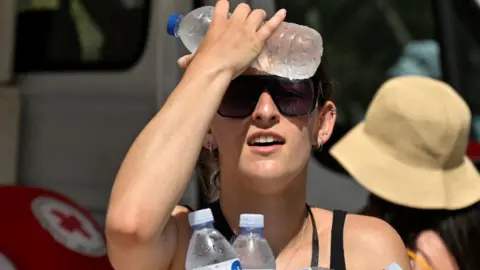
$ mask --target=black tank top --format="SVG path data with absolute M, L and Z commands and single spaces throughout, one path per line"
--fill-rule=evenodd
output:
M 333 218 L 331 236 L 331 246 L 330 265 L 330 269 L 341 270 L 346 270 L 346 265 L 344 256 L 343 237 L 343 232 L 346 214 L 346 212 L 339 210 L 333 210 Z M 231 229 L 222 212 L 219 202 L 216 201 L 208 205 L 212 212 L 215 220 L 214 226 L 226 239 L 233 243 L 236 237 L 236 236 Z M 311 207 L 306 203 L 306 207 L 313 226 L 312 239 L 312 250 L 311 267 L 317 267 L 319 263 L 319 249 L 318 234 L 315 220 L 311 211 Z

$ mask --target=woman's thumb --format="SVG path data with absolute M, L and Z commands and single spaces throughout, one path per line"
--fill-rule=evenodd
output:
M 182 57 L 177 60 L 177 63 L 179 67 L 184 68 L 188 67 L 188 65 L 189 65 L 193 58 L 193 54 L 188 54 L 190 55 L 186 55 Z

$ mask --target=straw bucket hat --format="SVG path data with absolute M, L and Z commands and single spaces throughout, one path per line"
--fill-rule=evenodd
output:
M 329 150 L 332 155 L 361 185 L 374 194 L 388 201 L 408 207 L 424 209 L 461 209 L 480 201 L 480 174 L 465 153 L 470 136 L 471 113 L 466 103 L 450 86 L 440 81 L 425 77 L 415 76 L 403 76 L 388 80 L 380 88 L 370 104 L 364 121 L 355 127 Z

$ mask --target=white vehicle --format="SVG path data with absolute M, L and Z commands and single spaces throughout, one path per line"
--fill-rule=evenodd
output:
M 187 52 L 180 41 L 167 35 L 165 28 L 168 17 L 173 13 L 186 13 L 196 7 L 215 4 L 215 0 L 1 0 L 0 5 L 0 184 L 38 186 L 65 194 L 86 208 L 103 224 L 111 188 L 120 163 L 136 135 L 163 103 L 180 78 L 181 72 L 176 65 L 176 59 Z M 413 73 L 442 78 L 460 90 L 476 115 L 480 115 L 480 36 L 477 30 L 480 10 L 477 0 L 421 1 L 416 0 L 366 1 L 335 1 L 249 0 L 252 7 L 265 9 L 271 15 L 278 7 L 286 7 L 288 11 L 287 20 L 316 27 L 324 36 L 326 60 L 336 88 L 335 99 L 339 109 L 339 119 L 332 143 L 362 118 L 367 104 L 380 83 L 390 76 L 406 73 Z M 309 177 L 308 202 L 328 209 L 341 208 L 354 212 L 362 208 L 368 193 L 348 176 L 328 154 L 329 142 L 321 152 L 312 155 Z M 193 175 L 191 187 L 186 191 L 182 203 L 198 206 L 202 200 Z M 233 7 L 240 1 L 231 0 Z

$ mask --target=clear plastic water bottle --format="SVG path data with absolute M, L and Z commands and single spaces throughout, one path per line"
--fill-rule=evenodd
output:
M 209 270 L 213 269 L 218 270 L 241 270 L 242 268 L 236 253 L 230 243 L 226 240 L 222 234 L 215 229 L 213 225 L 214 219 L 210 209 L 204 209 L 188 214 L 189 222 L 193 232 L 188 248 L 186 260 L 186 270 Z
M 402 269 L 398 264 L 394 262 L 395 263 L 393 263 L 386 268 L 386 270 L 402 270 Z
M 255 214 L 242 214 L 240 217 L 240 234 L 232 244 L 238 255 L 243 268 L 244 269 L 276 269 L 276 264 L 275 257 L 271 248 L 263 235 L 264 219 L 263 215 Z
M 283 22 L 280 26 L 267 42 L 264 48 L 258 57 L 251 65 L 254 68 L 275 75 L 291 79 L 303 79 L 312 77 L 320 64 L 323 51 L 323 41 L 321 36 L 318 32 L 311 28 L 293 23 Z M 171 15 L 167 24 L 167 33 L 173 36 L 179 37 L 190 52 L 195 53 L 205 35 L 212 20 L 214 7 L 210 6 L 203 6 L 192 11 L 185 16 L 178 14 Z

